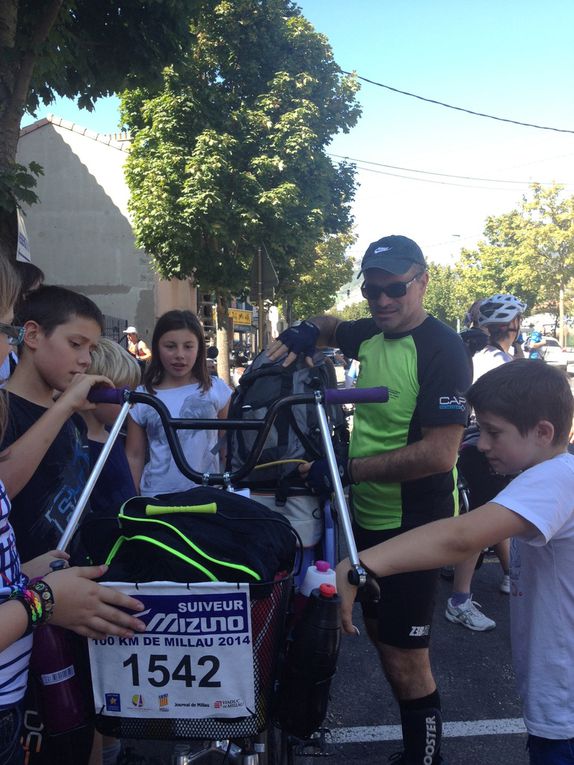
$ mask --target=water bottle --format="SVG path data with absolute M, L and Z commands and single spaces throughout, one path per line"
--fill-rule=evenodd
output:
M 54 735 L 65 733 L 86 725 L 89 721 L 92 713 L 91 688 L 87 678 L 86 666 L 84 662 L 85 650 L 83 639 L 67 630 L 56 626 L 44 625 L 35 629 L 30 665 L 30 670 L 37 684 L 39 704 L 43 722 L 49 734 Z
M 56 735 L 75 730 L 87 724 L 93 715 L 91 680 L 89 674 L 89 663 L 85 639 L 63 628 L 48 625 L 44 625 L 35 630 L 30 663 L 30 671 L 37 685 L 37 695 L 43 722 L 49 734 Z M 56 560 L 49 565 L 54 572 L 67 566 L 64 560 Z
M 299 592 L 304 596 L 309 597 L 314 589 L 319 588 L 321 584 L 330 584 L 336 587 L 336 574 L 327 561 L 317 560 L 315 565 L 309 566 L 307 570 Z
M 320 587 L 322 583 L 336 585 L 336 574 L 327 561 L 317 560 L 314 565 L 309 566 L 306 571 L 303 581 L 295 597 L 293 608 L 294 624 L 300 619 L 312 591 Z
M 318 729 L 326 716 L 331 682 L 336 670 L 340 641 L 340 600 L 333 585 L 324 583 L 311 593 L 302 615 L 294 629 L 292 641 L 289 647 L 278 691 L 277 719 L 286 732 L 299 738 L 305 739 Z

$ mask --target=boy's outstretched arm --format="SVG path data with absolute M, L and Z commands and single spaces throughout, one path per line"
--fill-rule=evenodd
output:
M 87 396 L 92 387 L 98 385 L 113 386 L 110 380 L 106 377 L 94 375 L 76 374 L 68 387 L 62 394 L 31 427 L 9 446 L 0 456 L 0 479 L 4 484 L 8 495 L 12 500 L 29 481 L 65 423 L 79 409 L 92 409 L 95 405 L 87 402 Z
M 436 569 L 447 564 L 454 564 L 468 559 L 472 554 L 512 536 L 537 534 L 538 530 L 529 522 L 504 506 L 491 502 L 462 516 L 436 521 L 412 530 L 360 553 L 360 559 L 365 566 L 381 577 L 412 571 Z M 349 560 L 345 559 L 337 565 L 337 589 L 342 601 L 342 625 L 345 632 L 355 634 L 352 618 L 352 606 L 356 596 L 357 588 L 349 584 L 347 576 L 350 567 Z

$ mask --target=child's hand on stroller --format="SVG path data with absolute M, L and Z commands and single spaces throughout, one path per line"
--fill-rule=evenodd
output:
M 357 596 L 357 588 L 349 583 L 348 575 L 351 568 L 350 561 L 347 557 L 336 566 L 336 585 L 337 593 L 341 600 L 341 623 L 344 633 L 355 635 L 360 635 L 358 628 L 352 623 L 352 610 L 354 602 Z
M 267 355 L 271 361 L 275 361 L 287 352 L 288 354 L 283 364 L 285 368 L 295 361 L 300 353 L 304 353 L 306 362 L 309 366 L 313 366 L 313 357 L 315 353 L 315 347 L 319 334 L 319 329 L 316 325 L 309 321 L 303 321 L 298 325 L 284 330 L 272 343 L 267 351 Z
M 54 606 L 52 614 L 51 623 L 74 631 L 81 635 L 96 639 L 101 639 L 108 635 L 124 637 L 132 637 L 135 632 L 145 632 L 145 623 L 120 609 L 127 609 L 138 612 L 144 609 L 143 603 L 114 589 L 100 585 L 92 580 L 102 576 L 107 569 L 106 565 L 105 566 L 73 567 L 47 575 L 44 579 L 54 594 Z
M 69 561 L 69 554 L 61 550 L 52 550 L 44 554 L 34 558 L 22 565 L 22 571 L 31 579 L 39 577 L 42 577 L 51 572 L 50 566 L 53 561 L 60 560 Z
M 315 493 L 321 497 L 328 497 L 333 493 L 334 488 L 327 460 L 326 457 L 312 462 L 303 464 L 299 466 L 299 472 L 301 476 Z M 338 461 L 337 466 L 343 487 L 351 483 L 347 468 L 348 460 L 345 459 Z
M 54 397 L 56 405 L 67 407 L 71 414 L 77 411 L 83 411 L 96 408 L 96 404 L 88 401 L 88 395 L 91 389 L 96 386 L 101 387 L 114 387 L 112 381 L 105 376 L 79 373 L 74 374 L 68 386 L 61 394 L 57 393 Z

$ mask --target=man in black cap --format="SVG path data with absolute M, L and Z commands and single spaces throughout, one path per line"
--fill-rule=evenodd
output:
M 392 394 L 386 404 L 356 405 L 349 458 L 343 468 L 350 483 L 357 548 L 366 549 L 405 530 L 454 514 L 456 485 L 453 470 L 467 414 L 464 393 L 471 383 L 470 368 L 462 341 L 456 332 L 424 311 L 423 299 L 429 277 L 423 252 L 414 241 L 403 236 L 387 236 L 369 245 L 361 264 L 362 294 L 368 301 L 372 318 L 347 323 L 330 316 L 313 318 L 283 332 L 268 350 L 272 360 L 286 353 L 285 366 L 301 352 L 310 358 L 315 345 L 339 347 L 345 356 L 361 361 L 357 387 L 388 386 Z M 363 604 L 363 614 L 368 632 L 379 653 L 383 669 L 399 703 L 405 749 L 398 762 L 419 765 L 442 762 L 440 751 L 442 725 L 439 696 L 429 661 L 429 642 L 438 571 L 401 574 L 381 580 L 381 597 L 378 604 Z M 326 466 L 322 459 L 303 469 L 310 485 L 318 489 L 324 485 Z

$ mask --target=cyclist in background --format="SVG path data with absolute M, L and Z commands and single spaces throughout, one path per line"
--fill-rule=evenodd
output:
M 520 331 L 521 318 L 527 306 L 512 295 L 497 294 L 481 302 L 478 308 L 477 321 L 480 329 L 487 333 L 487 342 L 484 348 L 476 353 L 473 358 L 474 373 L 473 383 L 490 370 L 514 360 L 511 350 Z M 465 431 L 457 467 L 468 485 L 470 510 L 489 501 L 509 483 L 511 476 L 496 474 L 490 467 L 486 457 L 476 448 L 480 433 L 473 416 L 470 425 Z M 455 566 L 452 596 L 448 599 L 445 615 L 449 621 L 460 624 L 474 631 L 487 631 L 495 628 L 496 622 L 486 616 L 472 599 L 471 583 L 479 555 L 475 556 Z M 506 594 L 510 592 L 509 571 L 509 544 L 507 539 L 496 545 L 495 550 L 503 570 L 500 591 Z
M 542 350 L 546 344 L 542 334 L 542 328 L 537 325 L 532 331 L 528 340 L 529 359 L 543 359 L 543 352 Z

